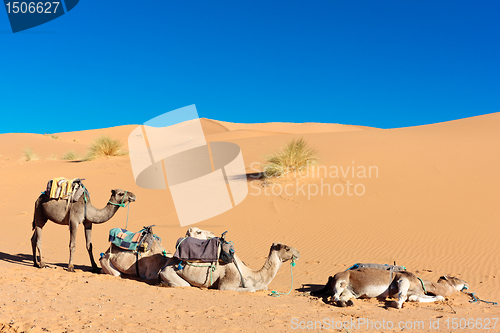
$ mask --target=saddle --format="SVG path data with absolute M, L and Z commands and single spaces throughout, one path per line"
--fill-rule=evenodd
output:
M 63 177 L 58 177 L 52 179 L 48 181 L 45 192 L 42 192 L 47 195 L 52 199 L 71 199 L 72 202 L 77 202 L 85 192 L 88 198 L 89 192 L 85 187 L 82 182 L 83 179 L 77 178 L 71 179 L 67 179 Z
M 219 237 L 211 238 L 207 240 L 202 240 L 192 237 L 179 238 L 176 244 L 176 250 L 174 257 L 182 261 L 200 260 L 206 262 L 214 262 L 224 264 L 234 263 L 237 269 L 241 279 L 241 284 L 244 289 L 245 287 L 245 282 L 240 269 L 237 263 L 234 259 L 234 246 L 232 242 L 227 242 L 224 235 L 228 232 L 226 231 Z M 219 253 L 219 244 L 220 246 L 220 256 Z
M 205 262 L 216 262 L 218 259 L 218 251 L 220 240 L 218 237 L 211 238 L 207 240 L 202 240 L 192 237 L 186 237 L 182 238 L 179 238 L 176 244 L 176 251 L 174 257 L 179 259 L 185 261 L 199 260 Z
M 147 252 L 151 247 L 153 240 L 154 236 L 152 232 L 152 226 L 145 227 L 140 231 L 135 233 L 121 228 L 114 228 L 110 230 L 109 235 L 109 242 L 122 249 L 137 252 Z M 147 237 L 151 235 L 152 237 Z

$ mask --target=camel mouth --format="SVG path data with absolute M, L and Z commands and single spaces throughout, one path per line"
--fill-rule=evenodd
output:
M 128 201 L 131 202 L 135 202 L 136 201 L 136 197 L 134 196 L 129 196 Z

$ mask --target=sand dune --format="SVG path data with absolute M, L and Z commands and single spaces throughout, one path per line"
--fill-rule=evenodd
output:
M 166 247 L 173 250 L 175 241 L 186 232 L 179 225 L 169 191 L 144 190 L 135 184 L 127 155 L 78 163 L 48 158 L 72 150 L 84 154 L 90 142 L 103 133 L 126 143 L 133 126 L 69 133 L 57 133 L 56 137 L 31 134 L 0 134 L 1 195 L 0 206 L 3 231 L 0 237 L 0 322 L 25 331 L 33 327 L 32 332 L 95 331 L 239 331 L 291 331 L 291 319 L 320 320 L 326 317 L 341 320 L 363 317 L 373 320 L 410 321 L 424 320 L 427 326 L 417 332 L 437 332 L 428 328 L 429 318 L 441 320 L 440 331 L 451 332 L 444 323 L 445 319 L 498 317 L 498 307 L 483 303 L 469 303 L 467 294 L 450 296 L 448 303 L 428 304 L 407 304 L 400 310 L 382 308 L 385 303 L 374 300 L 358 300 L 352 308 L 333 307 L 314 297 L 304 296 L 303 292 L 326 282 L 328 276 L 347 268 L 356 262 L 396 263 L 403 265 L 423 278 L 433 280 L 444 274 L 460 277 L 470 283 L 470 290 L 486 300 L 500 301 L 498 222 L 500 150 L 500 112 L 477 117 L 424 126 L 386 130 L 334 124 L 238 124 L 202 119 L 202 125 L 208 141 L 227 141 L 237 143 L 242 149 L 247 173 L 258 172 L 264 156 L 294 138 L 303 137 L 318 151 L 320 165 L 306 176 L 283 179 L 274 186 L 264 187 L 261 180 L 249 180 L 249 196 L 234 209 L 196 225 L 219 234 L 228 229 L 227 237 L 235 243 L 237 253 L 252 268 L 261 268 L 272 242 L 279 241 L 295 247 L 302 253 L 293 273 L 294 289 L 290 295 L 272 299 L 263 291 L 254 294 L 203 290 L 159 288 L 139 281 L 92 274 L 82 231 L 78 235 L 75 259 L 77 273 L 67 273 L 69 228 L 48 222 L 44 229 L 43 240 L 44 257 L 52 269 L 36 269 L 31 266 L 31 225 L 34 201 L 49 179 L 60 176 L 85 178 L 94 205 L 99 208 L 105 205 L 113 188 L 121 188 L 134 192 L 139 200 L 130 205 L 128 229 L 138 231 L 143 225 L 152 225 Z M 127 210 L 121 209 L 108 223 L 94 226 L 93 239 L 96 257 L 108 247 L 107 236 L 110 227 L 125 227 Z M 290 269 L 285 263 L 269 288 L 286 292 L 290 287 Z M 22 161 L 22 150 L 28 146 L 41 157 L 38 161 Z

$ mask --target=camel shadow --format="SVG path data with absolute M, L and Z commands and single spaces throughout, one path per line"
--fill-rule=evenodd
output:
M 0 253 L 0 260 L 10 263 L 13 263 L 25 266 L 33 266 L 32 255 L 25 254 L 19 253 L 15 255 L 7 253 L 1 252 Z
M 302 284 L 302 287 L 300 288 L 295 289 L 300 292 L 312 292 L 320 290 L 324 288 L 326 286 L 323 284 Z
M 76 270 L 80 270 L 86 272 L 92 272 L 92 267 L 88 266 L 80 265 L 74 265 L 74 269 Z M 68 264 L 66 263 L 47 263 L 47 265 L 48 267 L 53 266 L 61 267 L 62 268 L 66 270 L 67 270 L 68 266 Z
M 0 252 L 0 260 L 10 263 L 21 265 L 29 267 L 33 267 L 33 256 L 30 254 L 19 253 L 17 254 L 12 254 Z M 75 265 L 74 268 L 80 270 L 88 272 L 92 272 L 92 267 L 80 265 Z M 67 269 L 68 263 L 47 263 L 47 267 L 55 266 Z
M 323 284 L 302 284 L 302 288 L 297 288 L 296 290 L 300 292 L 309 293 L 309 296 L 314 297 L 318 299 L 321 299 L 325 304 L 329 304 L 330 303 L 329 299 L 331 295 L 330 294 L 318 293 L 321 290 L 326 286 Z

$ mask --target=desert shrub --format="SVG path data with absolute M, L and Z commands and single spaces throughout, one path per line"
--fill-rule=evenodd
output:
M 127 152 L 123 149 L 123 145 L 121 141 L 117 139 L 113 139 L 108 136 L 101 136 L 91 143 L 87 157 L 86 155 L 86 160 L 92 160 L 99 157 L 106 156 L 118 156 L 127 154 Z
M 26 148 L 23 150 L 23 154 L 26 161 L 33 161 L 38 160 L 38 158 L 37 154 L 35 154 L 31 148 Z
M 280 150 L 264 157 L 268 163 L 264 165 L 264 176 L 265 178 L 282 176 L 290 172 L 300 171 L 317 163 L 317 154 L 315 150 L 311 148 L 303 138 L 295 139 L 288 143 Z

